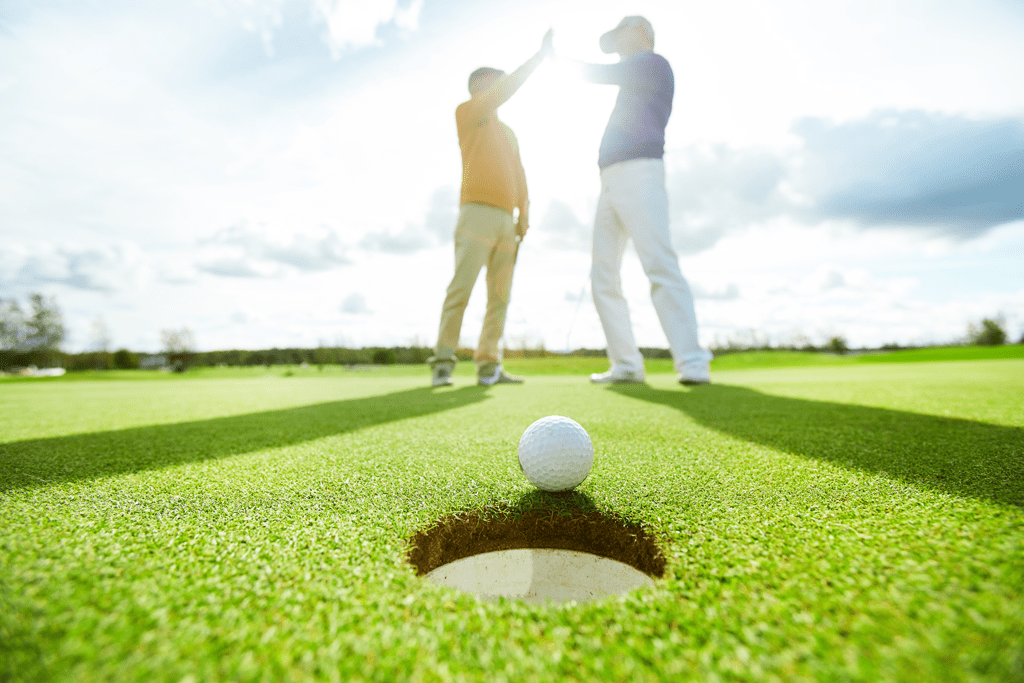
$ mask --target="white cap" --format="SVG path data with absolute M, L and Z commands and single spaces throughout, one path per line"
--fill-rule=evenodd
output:
M 641 16 L 628 16 L 623 18 L 615 28 L 601 36 L 599 44 L 603 52 L 608 53 L 616 53 L 618 33 L 621 29 L 640 26 L 646 33 L 652 45 L 654 42 L 654 34 L 653 27 L 647 19 Z

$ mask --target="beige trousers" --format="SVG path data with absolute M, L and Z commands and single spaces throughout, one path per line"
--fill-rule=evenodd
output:
M 486 267 L 487 305 L 481 333 L 474 358 L 477 364 L 500 362 L 498 345 L 503 333 L 511 286 L 516 250 L 515 229 L 512 216 L 504 210 L 486 205 L 469 203 L 461 207 L 454 240 L 455 260 L 455 273 L 448 288 L 442 311 L 435 355 L 436 359 L 446 359 L 454 356 L 461 330 L 465 310 L 481 269 Z

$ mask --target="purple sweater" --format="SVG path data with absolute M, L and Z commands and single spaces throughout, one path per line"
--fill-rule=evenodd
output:
M 593 82 L 620 86 L 616 102 L 601 142 L 598 163 L 601 170 L 618 162 L 641 158 L 663 158 L 666 126 L 671 112 L 674 89 L 674 79 L 672 69 L 665 58 L 652 52 L 640 52 L 611 65 L 586 64 L 584 77 Z

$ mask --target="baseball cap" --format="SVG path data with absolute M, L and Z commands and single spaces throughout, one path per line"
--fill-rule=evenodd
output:
M 644 29 L 652 44 L 654 41 L 654 34 L 653 27 L 647 19 L 641 16 L 625 16 L 615 28 L 601 36 L 599 44 L 603 52 L 608 53 L 615 53 L 617 33 L 624 28 L 640 26 Z

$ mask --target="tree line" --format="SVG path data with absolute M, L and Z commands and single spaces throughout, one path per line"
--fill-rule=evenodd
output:
M 0 371 L 23 367 L 62 367 L 70 371 L 151 368 L 168 367 L 181 371 L 190 367 L 299 365 L 379 365 L 424 363 L 432 354 L 432 348 L 417 346 L 348 348 L 339 346 L 308 348 L 237 349 L 199 352 L 195 350 L 195 341 L 188 328 L 161 330 L 162 353 L 138 353 L 124 348 L 113 352 L 103 349 L 79 353 L 68 353 L 59 349 L 66 335 L 62 314 L 54 298 L 37 293 L 30 295 L 26 310 L 14 299 L 0 299 Z M 807 342 L 799 345 L 772 346 L 751 331 L 747 335 L 712 345 L 716 355 L 743 350 L 794 350 L 845 353 L 849 350 L 845 338 L 835 335 L 824 346 L 816 347 Z M 968 326 L 966 342 L 975 345 L 1001 345 L 1009 342 L 1004 319 L 996 316 Z M 543 348 L 527 348 L 524 344 L 522 349 L 508 349 L 505 356 L 521 358 L 558 355 Z M 642 348 L 645 358 L 670 358 L 668 349 Z M 605 356 L 605 350 L 580 348 L 568 355 Z M 459 348 L 456 353 L 460 360 L 472 360 L 473 349 Z M 882 350 L 904 348 L 896 344 L 886 344 Z

